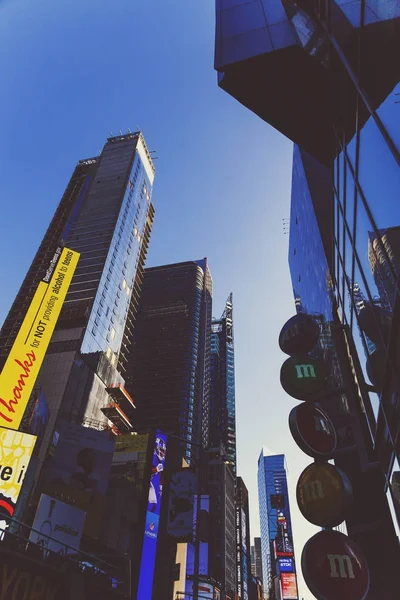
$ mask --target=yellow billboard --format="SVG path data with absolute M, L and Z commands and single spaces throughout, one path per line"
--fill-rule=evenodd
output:
M 33 452 L 36 440 L 36 436 L 0 427 L 0 520 L 2 520 L 2 516 L 9 517 L 13 516 L 15 508 L 31 456 Z
M 58 248 L 44 279 L 40 282 L 0 375 L 0 424 L 10 429 L 18 429 L 49 344 L 79 258 L 79 254 L 67 248 Z

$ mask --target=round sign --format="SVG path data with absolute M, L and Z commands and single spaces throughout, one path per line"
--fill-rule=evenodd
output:
M 279 337 L 279 345 L 282 351 L 290 356 L 298 354 L 306 354 L 313 350 L 319 339 L 320 331 L 318 324 L 311 316 L 304 313 L 300 313 L 288 320 L 281 330 Z
M 344 521 L 347 512 L 352 502 L 352 489 L 351 484 L 346 474 L 338 468 L 328 463 L 313 463 L 306 468 L 301 475 L 298 481 L 296 490 L 297 502 L 300 510 L 304 517 L 312 524 L 322 527 L 335 527 Z
M 303 549 L 301 560 L 303 576 L 311 592 L 320 600 L 364 600 L 368 594 L 370 581 L 369 569 L 366 560 L 361 551 L 350 538 L 337 531 L 321 531 L 312 537 L 306 544 Z
M 311 403 L 303 403 L 293 408 L 289 416 L 289 424 L 290 430 L 294 439 L 303 452 L 314 458 L 321 457 L 326 458 L 330 458 L 335 451 L 337 444 L 337 435 L 331 420 L 325 412 Z
M 374 344 L 379 345 L 388 341 L 390 329 L 391 315 L 381 306 L 368 302 L 364 302 L 358 314 L 358 321 L 361 328 Z
M 282 388 L 291 396 L 300 400 L 307 400 L 316 401 L 316 395 L 324 389 L 327 383 L 327 370 L 325 364 L 322 360 L 303 355 L 288 358 L 282 365 L 280 377 Z

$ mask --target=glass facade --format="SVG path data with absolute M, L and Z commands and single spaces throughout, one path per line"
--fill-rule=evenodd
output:
M 233 313 L 233 298 L 231 293 L 226 302 L 224 312 L 221 319 L 213 319 L 211 326 L 211 357 L 210 361 L 211 369 L 210 420 L 210 445 L 217 448 L 222 444 L 225 450 L 226 459 L 232 466 L 236 473 L 236 428 L 235 405 L 235 381 L 234 358 Z
M 289 259 L 297 310 L 309 312 L 319 320 L 321 327 L 320 350 L 331 367 L 331 384 L 336 386 L 335 426 L 340 428 L 343 445 L 353 444 L 358 452 L 339 456 L 335 461 L 350 471 L 355 493 L 355 509 L 346 524 L 350 534 L 362 547 L 367 556 L 371 572 L 371 598 L 395 598 L 395 584 L 390 575 L 399 561 L 398 524 L 398 474 L 400 443 L 400 380 L 398 375 L 400 359 L 400 306 L 399 297 L 400 205 L 398 198 L 400 187 L 400 70 L 397 58 L 400 54 L 400 4 L 395 0 L 326 0 L 263 2 L 236 3 L 217 1 L 216 62 L 219 85 L 243 104 L 295 142 L 292 194 L 290 254 Z M 274 16 L 263 10 L 263 18 L 254 16 L 266 4 L 275 7 L 291 30 L 294 42 L 287 36 L 279 53 L 274 50 L 272 39 L 262 47 L 256 41 L 274 22 Z M 319 189 L 321 164 L 329 171 L 329 185 Z M 239 19 L 232 25 L 237 4 L 242 12 Z M 384 561 L 377 547 L 387 548 Z M 372 527 L 380 516 L 379 530 Z
M 258 463 L 258 488 L 262 560 L 262 576 L 265 593 L 276 589 L 280 575 L 279 562 L 281 558 L 288 558 L 292 560 L 294 573 L 295 568 L 293 540 L 287 480 L 287 472 L 284 455 L 266 455 L 263 450 L 260 455 Z
M 104 352 L 113 365 L 117 364 L 137 272 L 148 217 L 151 210 L 151 199 L 154 171 L 142 135 L 132 134 L 109 139 L 98 161 L 97 171 L 77 216 L 64 237 L 69 246 L 82 254 L 65 305 L 85 303 L 90 311 L 87 325 L 81 347 L 81 353 Z

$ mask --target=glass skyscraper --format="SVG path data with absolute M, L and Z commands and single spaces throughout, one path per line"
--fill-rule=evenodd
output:
M 212 319 L 211 347 L 210 388 L 210 427 L 209 442 L 211 447 L 218 447 L 222 445 L 225 451 L 226 460 L 232 465 L 234 472 L 236 472 L 236 430 L 235 407 L 235 382 L 234 357 L 233 310 L 233 296 L 231 293 L 226 302 L 224 311 L 220 319 Z
M 126 368 L 126 386 L 137 406 L 133 416 L 135 428 L 140 431 L 162 426 L 164 431 L 188 441 L 183 454 L 190 463 L 198 454 L 198 447 L 208 439 L 208 423 L 210 380 L 210 345 L 212 298 L 212 280 L 206 259 L 150 268 L 145 270 L 143 287 L 137 316 L 131 338 L 132 343 Z
M 400 384 L 398 373 L 400 354 L 398 343 L 400 331 L 399 246 L 400 134 L 398 112 L 400 93 L 400 70 L 396 58 L 400 52 L 400 5 L 398 1 L 362 0 L 356 2 L 328 1 L 258 0 L 251 2 L 227 3 L 217 0 L 215 64 L 219 85 L 246 106 L 295 142 L 292 195 L 290 264 L 297 311 L 312 312 L 321 324 L 322 336 L 320 351 L 331 368 L 331 385 L 342 380 L 344 387 L 336 397 L 334 412 L 343 445 L 358 449 L 335 459 L 350 472 L 354 489 L 354 510 L 346 523 L 350 534 L 365 551 L 371 571 L 371 588 L 368 598 L 394 599 L 397 593 L 395 580 L 391 578 L 399 561 L 399 525 L 396 510 L 396 483 L 399 470 L 399 410 Z M 327 169 L 328 185 L 321 181 L 322 165 Z
M 281 569 L 283 573 L 282 560 L 287 566 L 284 572 L 296 573 L 288 489 L 287 482 L 287 472 L 284 454 L 271 455 L 262 450 L 258 462 L 258 488 L 262 562 L 262 577 L 265 593 L 269 594 L 269 600 L 281 600 Z

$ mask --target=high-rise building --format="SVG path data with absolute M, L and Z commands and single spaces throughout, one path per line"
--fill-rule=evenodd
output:
M 198 445 L 204 444 L 208 438 L 208 419 L 210 379 L 210 342 L 212 299 L 212 282 L 207 259 L 149 268 L 145 270 L 142 292 L 125 373 L 126 387 L 137 403 L 134 418 L 135 429 L 140 431 L 162 426 L 165 432 L 179 437 L 187 442 L 183 453 L 190 464 L 198 454 Z
M 242 478 L 237 476 L 236 495 L 236 565 L 237 593 L 241 600 L 249 600 L 251 577 L 251 565 L 250 534 L 249 502 L 248 491 Z
M 154 213 L 151 197 L 155 171 L 151 157 L 141 132 L 137 132 L 109 138 L 99 156 L 79 161 L 36 255 L 5 321 L 1 334 L 1 353 L 5 359 L 38 283 L 46 271 L 47 265 L 57 246 L 65 244 L 80 253 L 80 259 L 38 379 L 36 390 L 42 388 L 50 410 L 50 418 L 39 451 L 39 464 L 43 461 L 56 424 L 61 420 L 103 428 L 114 427 L 115 431 L 130 431 L 132 427 L 125 413 L 133 404 L 123 385 L 123 372 L 129 340 L 127 332 L 134 319 Z
M 258 463 L 258 487 L 261 541 L 262 565 L 262 577 L 265 593 L 269 594 L 269 600 L 282 600 L 282 585 L 283 579 L 290 575 L 296 585 L 296 570 L 287 480 L 287 472 L 284 454 L 268 454 L 263 449 L 260 455 Z
M 254 539 L 254 546 L 251 547 L 252 567 L 252 573 L 256 578 L 262 582 L 262 562 L 261 539 L 259 536 Z
M 220 319 L 212 319 L 210 381 L 210 424 L 209 443 L 211 447 L 223 446 L 225 452 L 226 459 L 236 473 L 236 431 L 235 408 L 235 387 L 234 354 L 233 313 L 233 297 L 231 293 L 226 302 L 224 311 Z
M 399 469 L 399 388 L 398 368 L 400 352 L 395 340 L 399 339 L 398 229 L 400 222 L 400 206 L 397 200 L 400 186 L 400 137 L 398 125 L 398 101 L 400 90 L 400 72 L 394 57 L 400 53 L 400 6 L 398 2 L 365 1 L 343 3 L 338 0 L 298 2 L 287 0 L 263 0 L 226 6 L 221 0 L 217 0 L 217 17 L 215 62 L 220 86 L 263 119 L 295 142 L 293 170 L 290 261 L 297 310 L 324 317 L 325 338 L 331 345 L 331 357 L 336 356 L 336 374 L 331 373 L 331 384 L 342 380 L 342 393 L 334 401 L 335 425 L 339 428 L 343 446 L 356 446 L 357 452 L 339 456 L 336 461 L 350 471 L 354 490 L 354 510 L 346 523 L 349 534 L 365 551 L 371 573 L 371 586 L 368 598 L 396 598 L 396 582 L 390 578 L 399 560 L 399 524 L 396 516 L 393 480 Z M 331 366 L 328 354 L 320 348 L 327 363 Z M 322 184 L 323 193 L 314 192 Z

